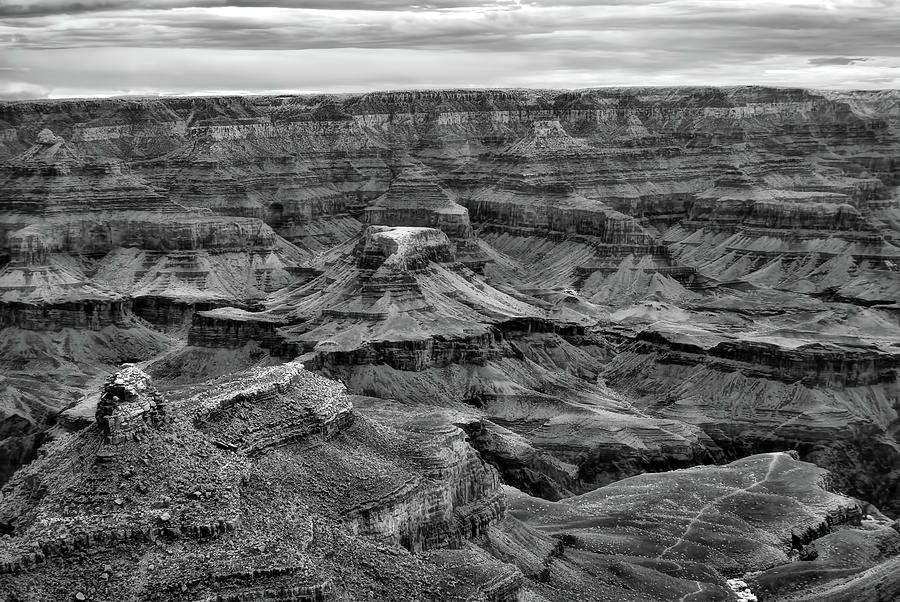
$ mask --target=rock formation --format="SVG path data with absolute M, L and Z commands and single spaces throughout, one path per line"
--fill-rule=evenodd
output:
M 2 539 L 0 570 L 5 593 L 65 599 L 80 591 L 94 599 L 191 599 L 207 595 L 223 599 L 269 599 L 273 596 L 328 600 L 359 593 L 353 587 L 362 586 L 393 600 L 436 596 L 443 582 L 465 575 L 467 595 L 514 596 L 524 581 L 520 570 L 495 560 L 491 571 L 481 574 L 464 567 L 436 577 L 441 563 L 453 563 L 458 551 L 499 523 L 506 509 L 496 473 L 466 445 L 461 430 L 426 417 L 398 414 L 390 425 L 379 422 L 385 410 L 357 413 L 342 386 L 305 371 L 299 364 L 292 363 L 218 380 L 207 388 L 168 391 L 166 420 L 160 420 L 162 399 L 144 372 L 130 366 L 109 379 L 97 408 L 97 425 L 57 440 L 3 488 L 2 522 L 12 526 L 12 537 Z M 397 581 L 389 582 L 365 574 L 373 559 L 401 571 Z M 417 552 L 432 550 L 415 569 L 393 545 Z M 357 549 L 355 561 L 335 551 Z M 184 562 L 205 557 L 202 563 Z
M 900 152 L 896 93 L 727 88 L 395 92 L 339 95 L 0 102 L 0 483 L 7 482 L 0 503 L 0 590 L 21 598 L 285 600 L 366 599 L 723 599 L 889 599 L 896 594 L 899 434 Z
M 153 387 L 147 374 L 132 366 L 128 366 L 109 378 L 100 397 L 95 417 L 97 427 L 106 444 L 116 445 L 132 439 L 140 441 L 147 428 L 160 428 L 166 421 L 165 402 L 157 389 Z

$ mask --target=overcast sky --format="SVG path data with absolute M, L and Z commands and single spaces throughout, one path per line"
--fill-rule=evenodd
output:
M 438 0 L 420 3 L 385 0 L 0 0 L 0 98 L 95 96 L 127 94 L 188 94 L 338 91 L 448 87 L 532 87 L 575 88 L 618 85 L 721 85 L 744 84 L 845 88 L 900 88 L 900 0 L 624 0 L 588 1 Z

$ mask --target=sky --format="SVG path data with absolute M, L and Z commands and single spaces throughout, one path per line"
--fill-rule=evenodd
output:
M 900 0 L 603 0 L 599 1 L 435 0 L 419 3 L 385 0 L 0 0 L 0 99 L 47 98 L 126 95 L 241 94 L 368 91 L 419 88 L 577 88 L 617 86 L 728 85 L 751 84 L 849 89 L 900 88 Z

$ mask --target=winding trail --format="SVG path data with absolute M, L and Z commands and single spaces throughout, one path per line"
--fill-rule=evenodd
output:
M 680 598 L 678 602 L 685 602 L 696 595 L 703 593 L 704 589 L 702 583 L 699 581 L 695 581 L 697 589 L 694 591 L 684 595 Z
M 770 479 L 779 461 L 783 454 L 779 452 L 771 453 L 772 456 L 765 476 L 760 480 L 747 487 L 734 490 L 726 494 L 712 500 L 703 506 L 688 524 L 682 536 L 677 539 L 676 542 L 664 549 L 656 558 L 661 559 L 666 555 L 685 542 L 686 539 L 697 524 L 701 522 L 704 515 L 721 502 L 738 494 L 748 492 L 756 487 L 765 483 Z

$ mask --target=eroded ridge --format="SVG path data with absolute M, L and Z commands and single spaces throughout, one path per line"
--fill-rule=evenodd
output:
M 131 365 L 109 377 L 98 398 L 95 423 L 76 433 L 63 435 L 5 486 L 0 501 L 0 521 L 10 532 L 0 540 L 0 580 L 8 591 L 61 599 L 80 593 L 93 599 L 192 600 L 332 600 L 355 591 L 354 580 L 371 580 L 361 568 L 371 562 L 395 565 L 397 549 L 432 554 L 399 585 L 400 597 L 425 597 L 418 575 L 437 570 L 437 562 L 453 561 L 440 550 L 464 550 L 504 519 L 505 505 L 497 473 L 468 446 L 460 429 L 436 419 L 397 411 L 388 424 L 380 412 L 357 415 L 343 385 L 305 370 L 301 363 L 289 363 L 225 377 L 202 385 L 160 392 L 146 373 Z M 503 598 L 517 595 L 524 579 L 519 569 L 486 557 L 498 570 L 477 574 L 465 589 L 471 595 L 496 591 Z M 353 548 L 364 555 L 358 562 L 334 552 Z M 370 582 L 378 589 L 392 584 Z

